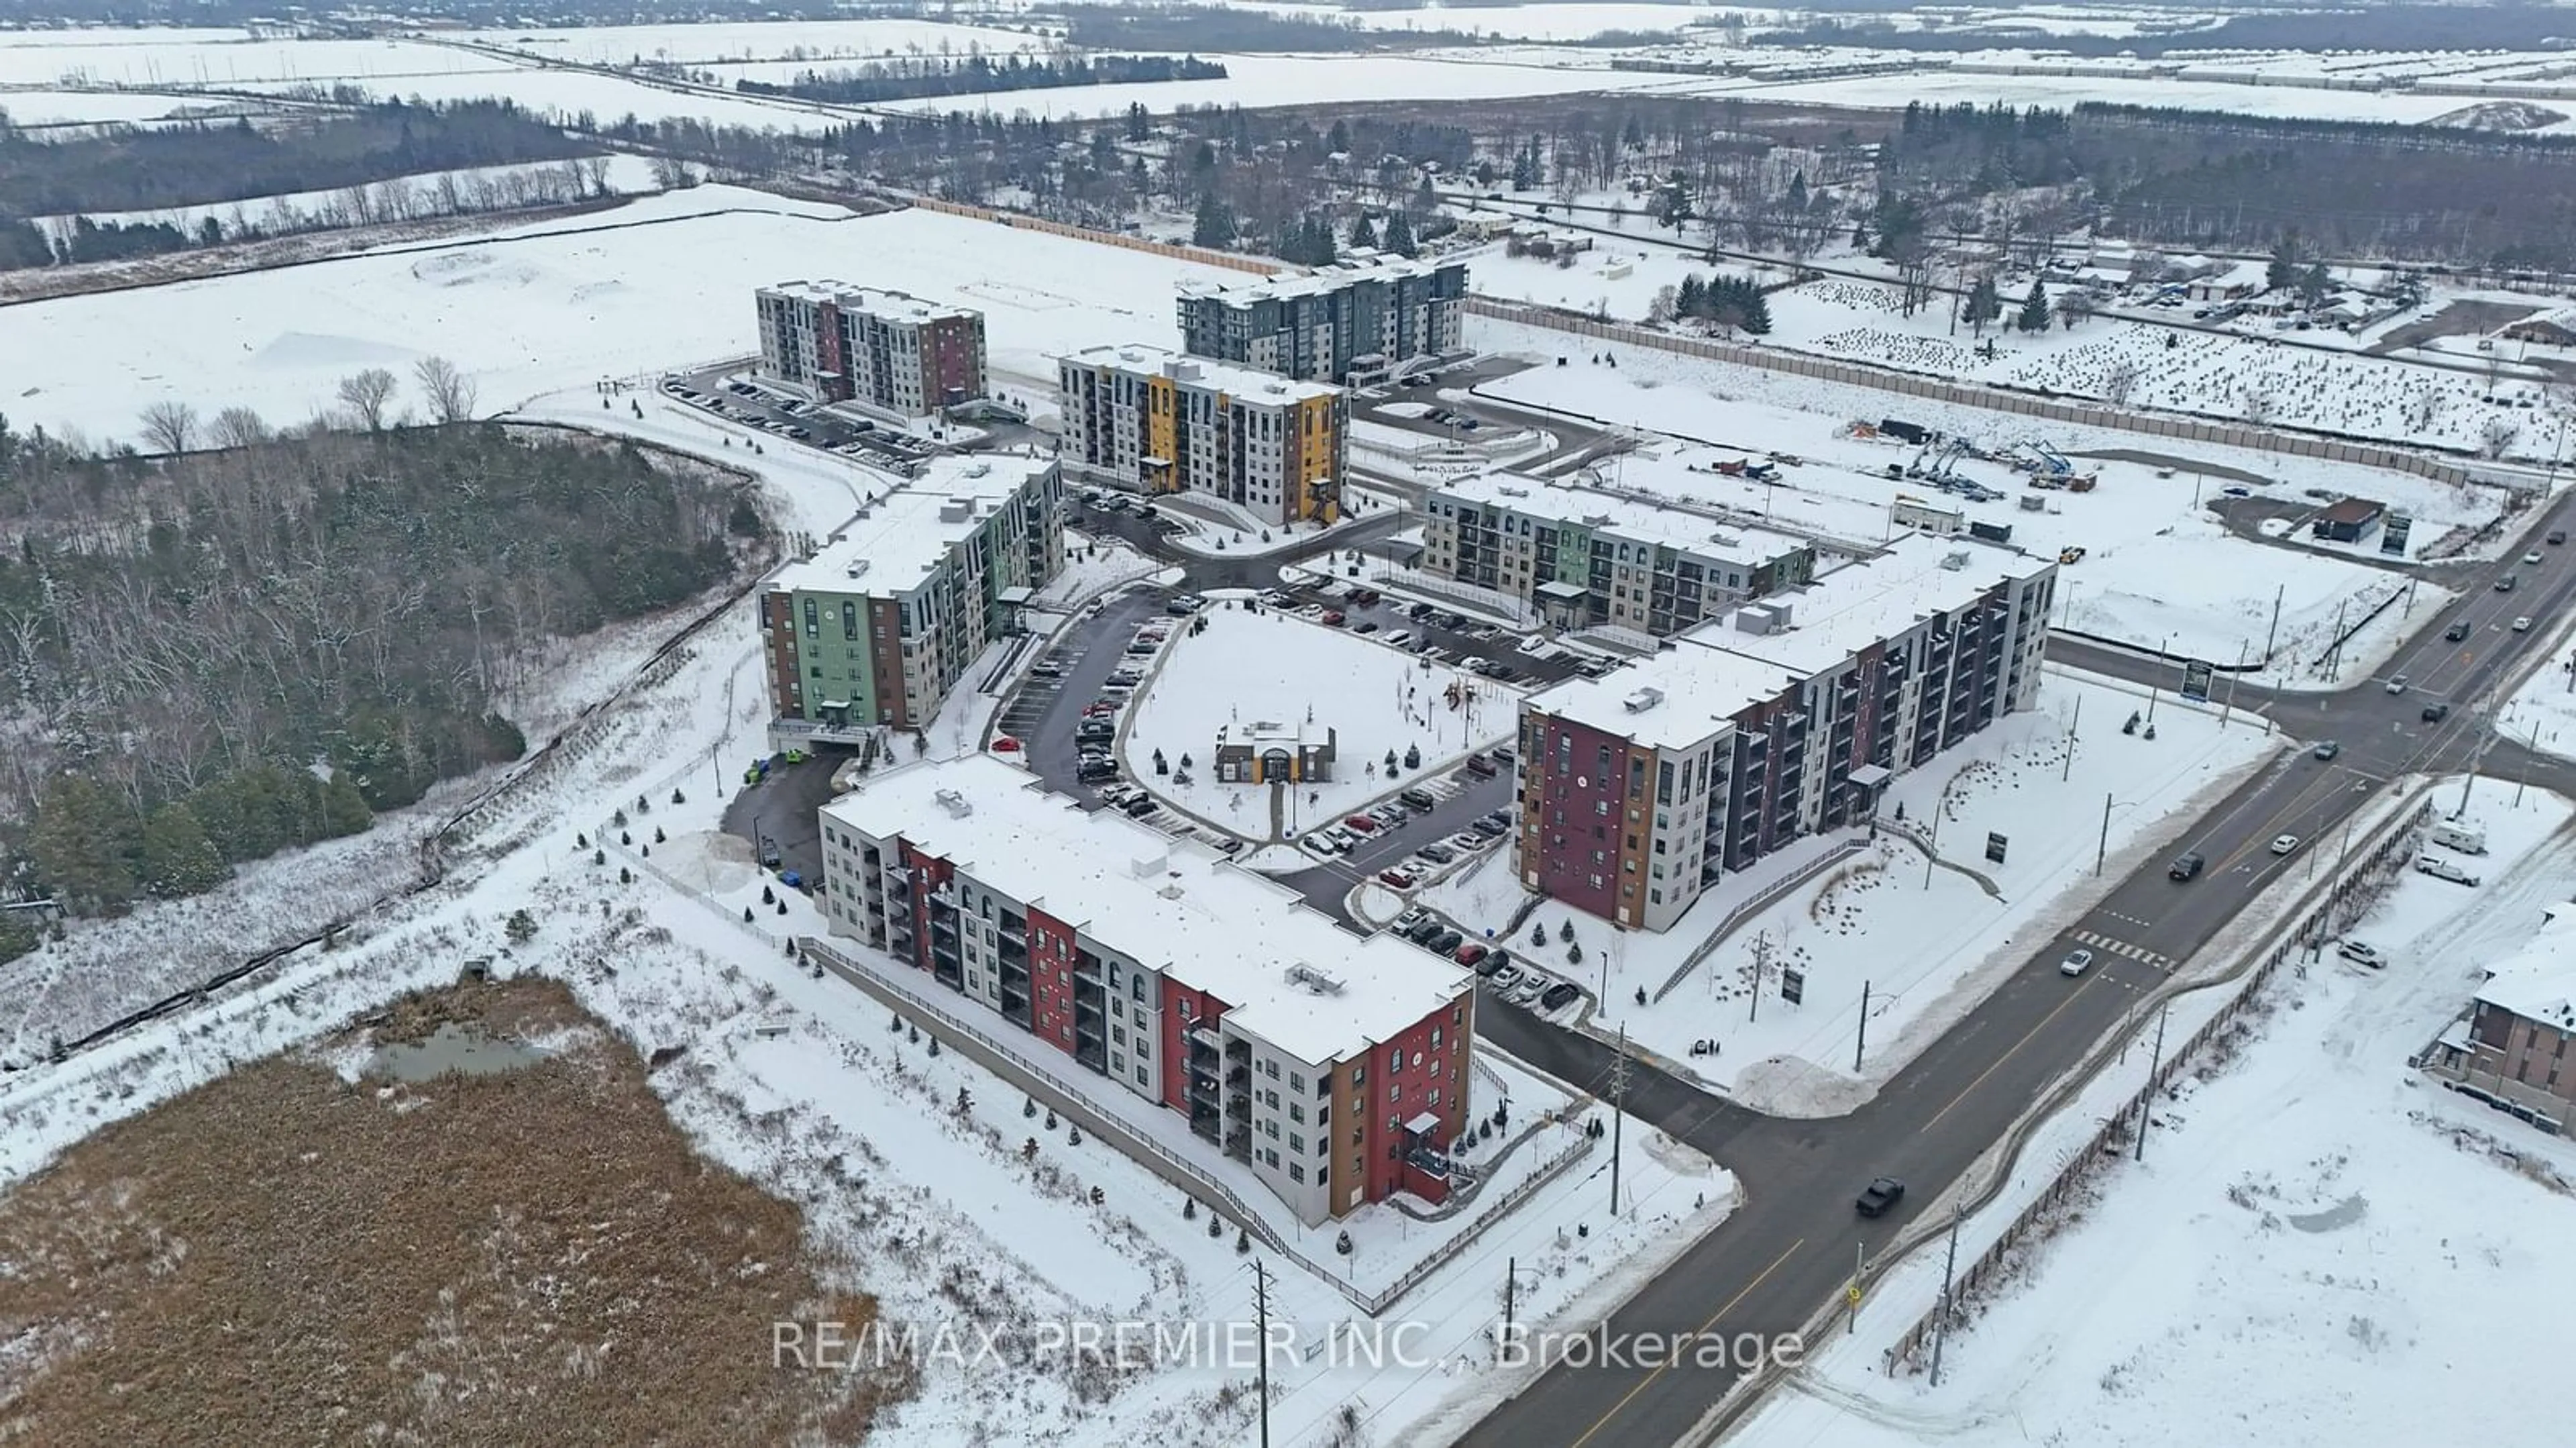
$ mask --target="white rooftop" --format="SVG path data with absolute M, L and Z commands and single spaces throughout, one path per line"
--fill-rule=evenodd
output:
M 1529 697 L 1526 709 L 1566 719 L 1658 750 L 1686 748 L 1732 728 L 1734 717 L 1750 705 L 1773 699 L 1796 680 L 1776 666 L 1714 650 L 1670 648 L 1611 670 L 1598 679 L 1572 678 Z
M 1024 488 L 1054 466 L 1052 459 L 996 454 L 934 456 L 919 476 L 873 503 L 819 548 L 812 559 L 787 564 L 771 577 L 770 589 L 892 595 L 914 588 L 935 571 L 952 547 L 971 535 Z
M 924 322 L 946 318 L 977 318 L 981 314 L 969 308 L 931 302 L 899 291 L 863 286 L 834 279 L 785 281 L 759 290 L 810 303 L 832 303 L 849 312 L 859 312 L 891 321 Z
M 1282 406 L 1315 398 L 1339 395 L 1344 390 L 1331 384 L 1291 379 L 1277 373 L 1187 355 L 1164 348 L 1141 344 L 1097 346 L 1063 356 L 1058 360 L 1095 368 L 1107 368 L 1145 376 L 1166 376 L 1183 385 L 1209 389 L 1237 399 Z
M 1292 889 L 1235 865 L 1196 842 L 1175 841 L 1110 809 L 1089 813 L 1018 767 L 982 754 L 888 772 L 822 807 L 825 817 L 881 838 L 896 834 L 992 888 L 1072 925 L 1106 946 L 1230 1004 L 1225 1020 L 1299 1060 L 1316 1064 L 1358 1055 L 1463 998 L 1473 986 L 1471 973 L 1386 934 L 1354 936 L 1306 905 Z
M 1880 557 L 1831 569 L 1803 587 L 1782 591 L 1747 607 L 1784 603 L 1789 611 L 1789 627 L 1769 634 L 1746 632 L 1737 625 L 1740 609 L 1677 636 L 1682 647 L 1722 651 L 1766 663 L 1804 679 L 1832 669 L 1870 645 L 1904 633 L 1926 617 L 1970 604 L 2001 581 L 2040 576 L 2056 565 L 2049 560 L 1963 537 L 1937 537 L 1916 533 L 1897 538 Z
M 2489 980 L 2475 992 L 2478 1000 L 2528 1019 L 2545 1022 L 2562 1030 L 2576 1029 L 2576 906 L 2560 904 L 2546 907 L 2541 931 L 2522 950 L 2491 967 Z
M 1663 545 L 1697 557 L 1727 561 L 1750 567 L 1808 548 L 1805 539 L 1731 523 L 1636 496 L 1606 492 L 1568 482 L 1544 480 L 1498 472 L 1440 485 L 1435 497 L 1583 526 L 1618 539 Z
M 1405 258 L 1392 253 L 1375 252 L 1304 273 L 1283 272 L 1255 281 L 1240 282 L 1195 280 L 1180 283 L 1181 294 L 1196 297 L 1220 297 L 1231 304 L 1246 305 L 1259 301 L 1326 294 L 1357 282 L 1432 275 L 1444 266 L 1458 264 L 1431 259 Z

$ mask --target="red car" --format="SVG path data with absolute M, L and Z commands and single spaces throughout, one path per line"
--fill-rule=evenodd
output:
M 1458 964 L 1472 967 L 1482 960 L 1489 952 L 1489 948 L 1481 944 L 1471 942 L 1461 945 L 1457 950 L 1454 957 Z
M 1344 612 L 1337 610 L 1327 610 L 1321 616 L 1321 622 L 1328 626 L 1343 626 L 1347 620 Z
M 1381 872 L 1379 881 L 1392 889 L 1403 890 L 1412 888 L 1417 883 L 1414 876 L 1399 869 L 1390 868 Z
M 1376 589 L 1362 587 L 1352 590 L 1348 596 L 1353 603 L 1363 606 L 1373 606 L 1381 601 L 1382 596 Z
M 1378 822 L 1365 815 L 1356 814 L 1347 818 L 1342 822 L 1345 827 L 1362 834 L 1374 833 L 1379 827 Z

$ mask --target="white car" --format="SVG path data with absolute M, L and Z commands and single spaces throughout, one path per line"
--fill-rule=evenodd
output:
M 2512 622 L 2512 630 L 2518 633 L 2529 632 L 2533 625 L 2533 619 L 2528 616 L 2519 616 Z
M 1341 848 L 1328 837 L 1321 834 L 1309 834 L 1298 841 L 1302 848 L 1322 859 L 1330 859 L 1342 852 Z
M 2077 977 L 2082 975 L 2091 967 L 2095 958 L 2091 950 L 2079 948 L 2068 954 L 2061 963 L 2060 972 L 2065 977 Z
M 2536 550 L 2526 552 L 2522 560 L 2525 565 L 2538 566 L 2542 561 L 2542 554 Z
M 2374 970 L 2385 968 L 2385 957 L 2374 947 L 2358 940 L 2346 940 L 2339 943 L 2337 953 L 2344 958 Z
M 2288 856 L 2300 845 L 2300 839 L 2297 835 L 2284 834 L 2276 837 L 2272 842 L 2270 848 L 2272 854 L 2276 856 Z

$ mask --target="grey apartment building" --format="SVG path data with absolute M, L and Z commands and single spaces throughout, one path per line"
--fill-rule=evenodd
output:
M 1360 386 L 1381 379 L 1403 363 L 1462 350 L 1461 311 L 1467 287 L 1464 262 L 1422 261 L 1369 253 L 1306 275 L 1282 275 L 1255 282 L 1184 284 L 1177 303 L 1183 349 L 1192 355 L 1243 365 L 1303 380 Z

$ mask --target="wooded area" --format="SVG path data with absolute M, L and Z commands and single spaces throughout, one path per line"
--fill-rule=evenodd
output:
M 1069 55 L 1033 60 L 1014 54 L 999 60 L 980 55 L 957 58 L 922 57 L 883 61 L 825 71 L 806 71 L 784 85 L 739 79 L 735 89 L 746 94 L 775 95 L 836 104 L 868 104 L 932 96 L 1148 82 L 1225 79 L 1225 66 L 1191 56 Z
M 2471 9 L 2445 4 L 2390 4 L 2348 10 L 2233 14 L 2213 26 L 2149 22 L 2133 34 L 2071 34 L 2036 26 L 1984 25 L 1954 30 L 1917 24 L 1900 29 L 1892 20 L 1828 18 L 1752 34 L 1751 43 L 1778 46 L 1852 46 L 1920 52 L 1962 52 L 2025 48 L 2035 52 L 2089 58 L 2124 56 L 2154 58 L 2181 51 L 2201 56 L 2234 51 L 2385 52 L 2525 51 L 2563 48 L 2572 29 L 2568 12 L 2561 6 L 2524 4 L 2479 5 Z M 1857 8 L 1841 3 L 1821 9 Z
M 752 561 L 768 531 L 746 486 L 705 466 L 573 435 L 538 435 L 491 423 L 303 436 L 159 459 L 85 456 L 0 423 L 0 516 L 12 520 L 0 568 L 0 720 L 12 738 L 0 787 L 0 866 L 17 892 L 55 896 L 73 911 L 112 911 L 137 898 L 194 894 L 221 881 L 234 863 L 365 827 L 373 811 L 409 804 L 438 780 L 520 755 L 526 743 L 500 710 L 505 699 L 543 684 L 530 671 L 544 644 L 671 607 L 727 580 Z M 4 921 L 0 959 L 28 945 L 23 916 Z

